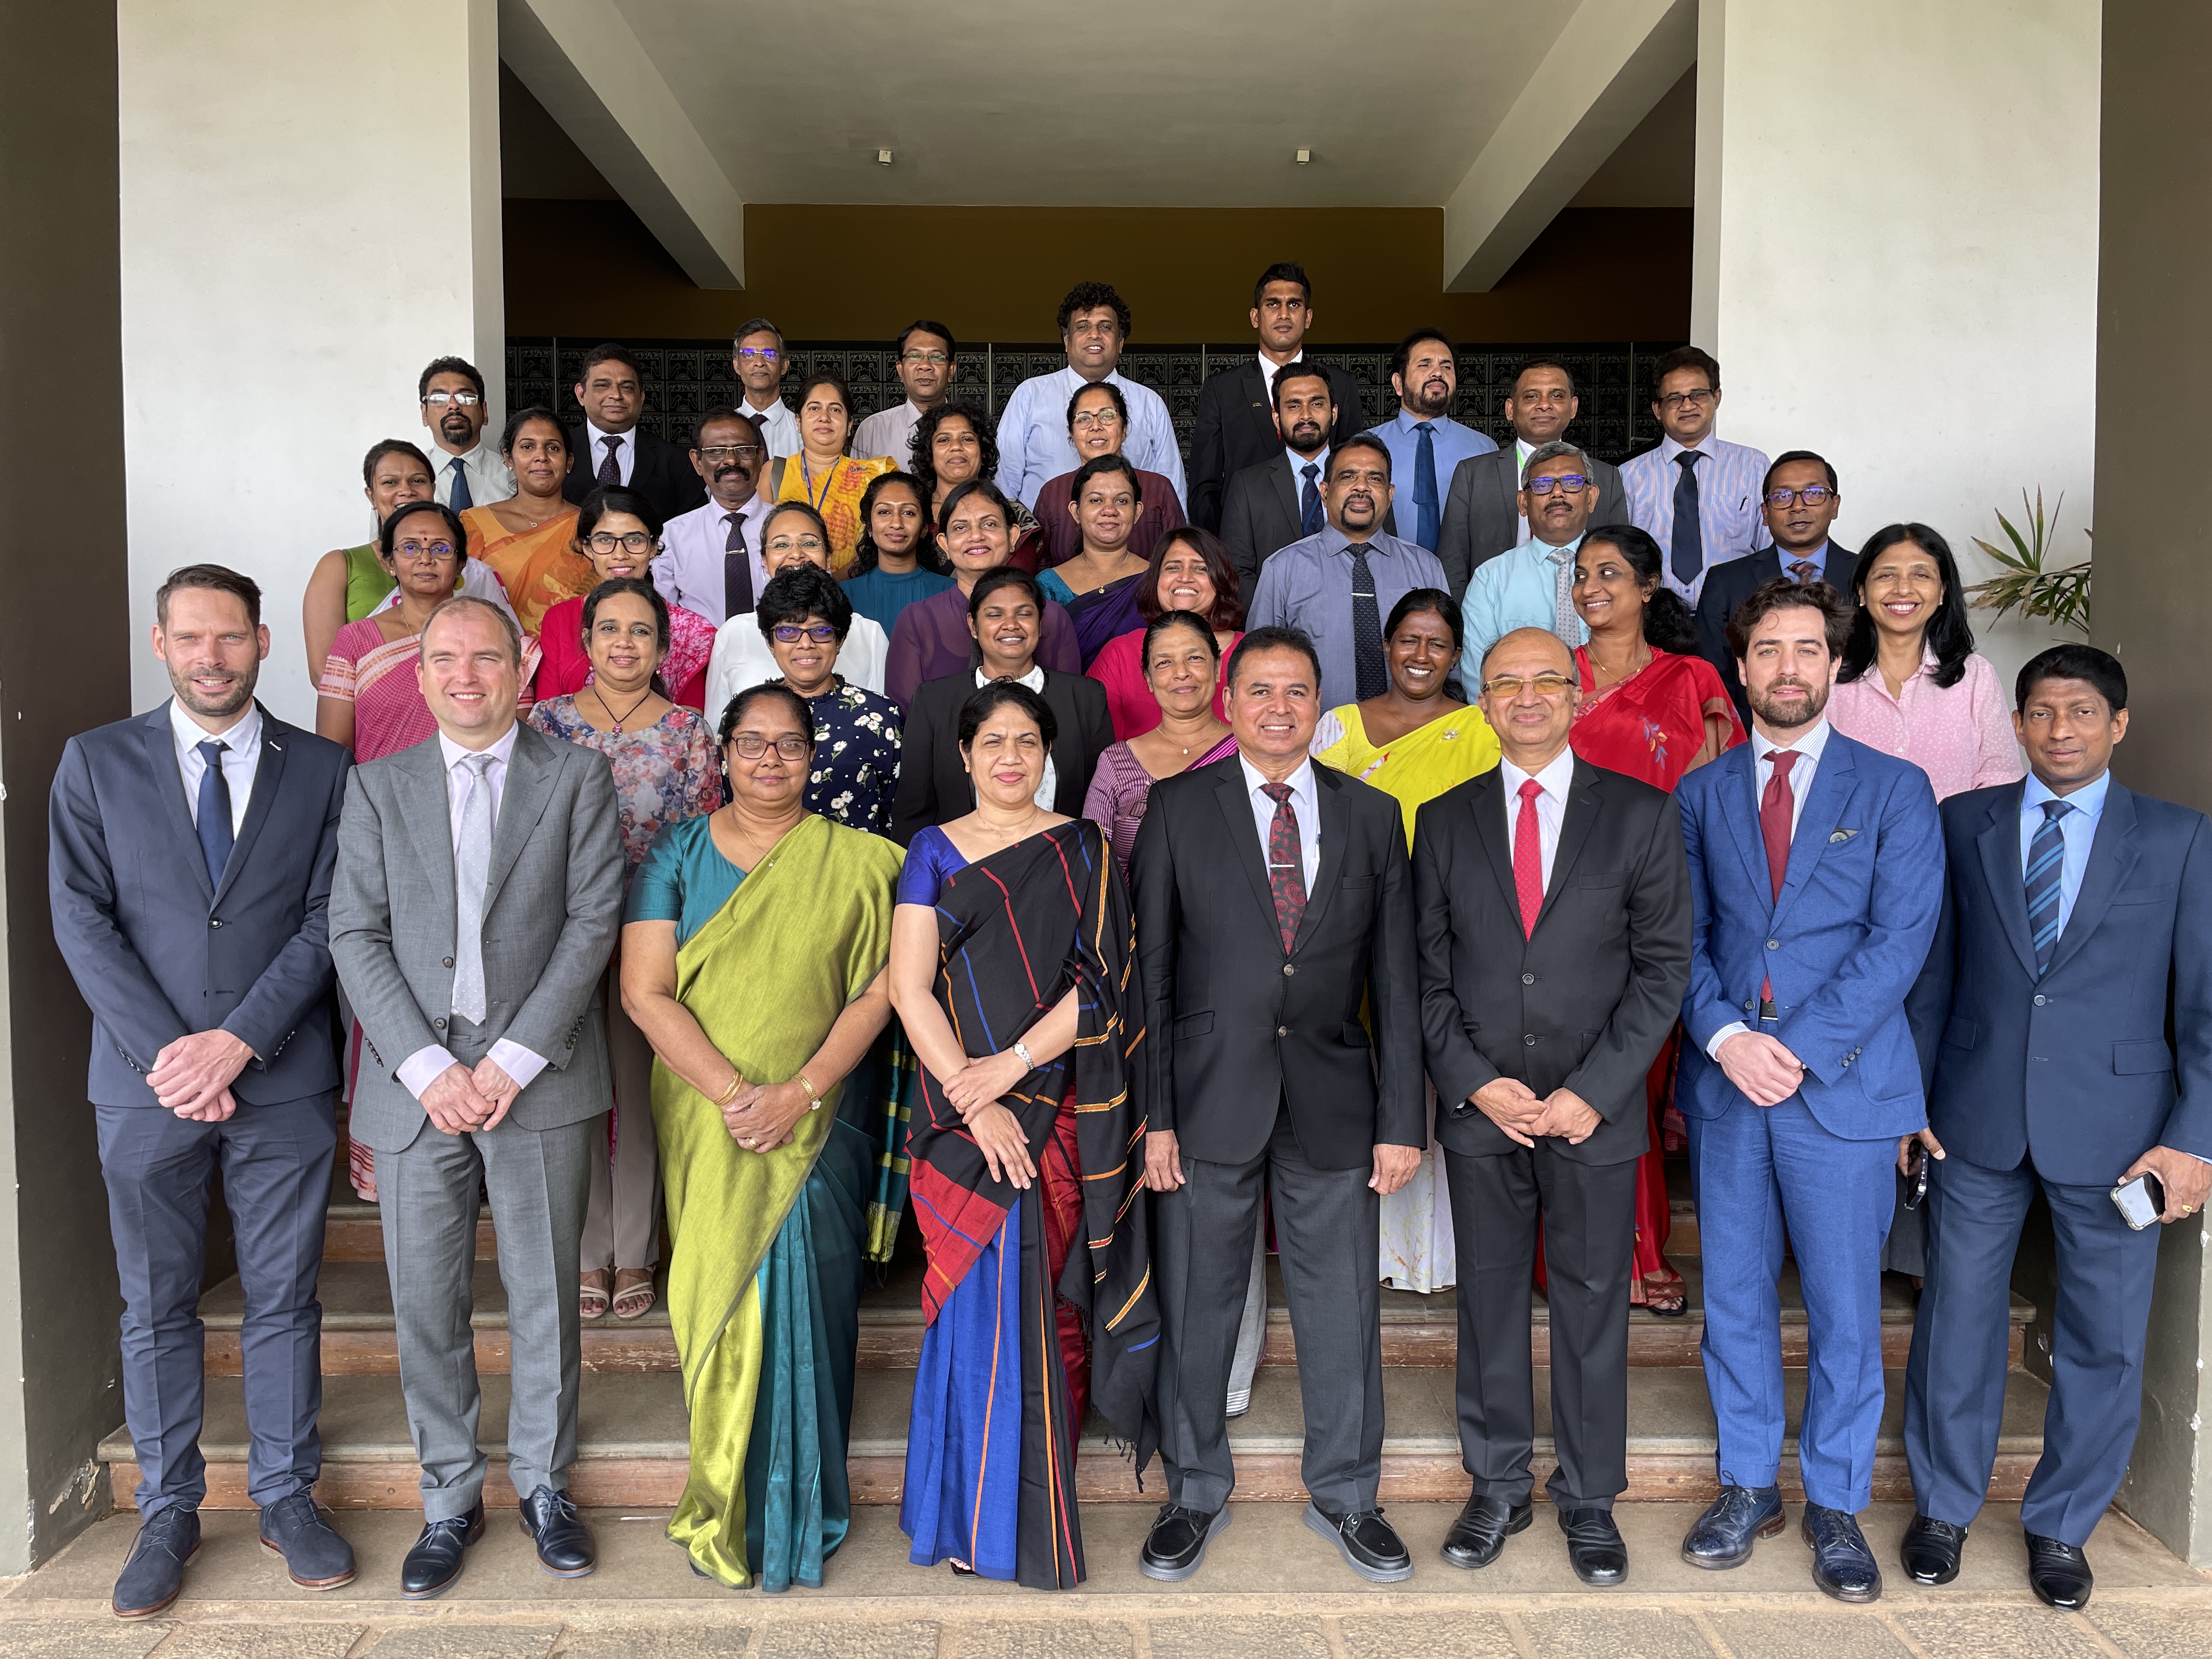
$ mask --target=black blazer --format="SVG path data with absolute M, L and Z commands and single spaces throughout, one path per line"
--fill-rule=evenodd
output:
M 1726 641 L 1727 619 L 1759 586 L 1783 574 L 1778 550 L 1771 545 L 1715 567 L 1707 573 L 1696 612 L 1701 654 L 1717 670 L 1734 702 L 1747 730 L 1753 717 L 1735 661 Z M 1856 553 L 1831 540 L 1824 578 L 1848 599 L 1852 597 L 1858 560 Z
M 98 1105 L 159 1107 L 145 1079 L 161 1048 L 187 1034 L 222 1027 L 255 1051 L 231 1089 L 241 1106 L 284 1103 L 334 1091 L 340 1079 L 329 1000 L 335 976 L 328 945 L 328 906 L 351 757 L 341 746 L 263 713 L 261 751 L 246 814 L 220 884 L 211 884 L 182 787 L 167 704 L 69 739 L 50 793 L 50 900 L 56 940 L 94 1016 L 88 1098 Z
M 630 487 L 641 494 L 665 521 L 703 505 L 708 498 L 704 483 L 690 464 L 687 449 L 638 430 Z M 597 456 L 592 448 L 592 430 L 587 424 L 570 430 L 573 464 L 563 483 L 563 498 L 580 504 L 596 486 Z
M 957 733 L 961 709 L 976 689 L 972 668 L 922 683 L 906 712 L 891 834 L 901 845 L 907 844 L 921 828 L 941 823 L 974 810 L 974 791 L 959 752 Z M 1043 697 L 1054 715 L 1058 732 L 1051 753 L 1055 775 L 1053 811 L 1079 817 L 1098 757 L 1115 741 L 1103 686 L 1085 676 L 1045 670 Z
M 1218 535 L 1222 532 L 1225 487 L 1234 475 L 1270 456 L 1279 458 L 1285 447 L 1274 422 L 1271 381 L 1262 377 L 1256 349 L 1240 365 L 1209 377 L 1200 390 L 1188 468 L 1188 515 L 1191 522 Z M 1336 412 L 1330 447 L 1348 440 L 1364 425 L 1358 383 L 1344 368 L 1320 364 L 1330 386 Z
M 1413 901 L 1402 817 L 1394 798 L 1318 763 L 1313 768 L 1321 821 L 1317 872 L 1295 947 L 1286 957 L 1242 763 L 1235 757 L 1161 781 L 1153 787 L 1129 864 L 1147 1024 L 1146 1110 L 1151 1128 L 1176 1130 L 1183 1152 L 1207 1162 L 1243 1163 L 1262 1152 L 1286 1102 L 1304 1157 L 1319 1168 L 1366 1166 L 1377 1143 L 1419 1147 L 1425 1140 Z
M 1540 1097 L 1563 1085 L 1582 1097 L 1605 1121 L 1579 1146 L 1554 1141 L 1559 1156 L 1592 1165 L 1635 1159 L 1647 1149 L 1646 1075 L 1679 1014 L 1692 973 L 1692 891 L 1679 811 L 1667 792 L 1576 759 L 1553 870 L 1534 935 L 1524 934 L 1517 901 L 1503 769 L 1496 767 L 1422 805 L 1417 816 L 1413 854 L 1425 1056 L 1438 1096 L 1437 1139 L 1453 1155 L 1491 1155 L 1515 1151 L 1515 1144 L 1468 1097 L 1498 1077 L 1517 1078 Z
M 1455 599 L 1462 599 L 1473 572 L 1483 563 L 1521 544 L 1517 446 L 1510 439 L 1503 449 L 1462 460 L 1454 470 L 1443 509 L 1437 552 Z M 1618 468 L 1592 455 L 1589 458 L 1600 493 L 1588 527 L 1627 525 L 1631 520 L 1624 485 Z
M 1240 597 L 1249 609 L 1256 590 L 1261 567 L 1274 552 L 1304 538 L 1297 490 L 1283 448 L 1278 444 L 1271 456 L 1236 472 L 1229 480 L 1226 495 L 1220 502 L 1218 532 L 1238 576 Z

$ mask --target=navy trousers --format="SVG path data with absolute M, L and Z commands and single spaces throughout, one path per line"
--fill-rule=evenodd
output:
M 261 1506 L 312 1487 L 319 1474 L 320 1308 L 317 1295 L 336 1133 L 334 1094 L 276 1105 L 240 1106 L 224 1123 L 187 1122 L 162 1109 L 96 1106 L 97 1135 L 125 1308 L 121 1335 L 125 1417 L 143 1474 L 136 1501 L 145 1516 L 174 1505 L 197 1507 L 205 1496 L 204 1463 L 199 1448 L 204 1406 L 204 1329 L 198 1311 L 204 1273 L 207 1197 L 217 1171 L 234 1225 L 243 1295 L 242 1364 L 249 1431 L 248 1493 Z
M 1972 1164 L 1954 1152 L 1929 1166 L 1928 1271 L 1908 1364 L 1905 1433 L 1917 1504 L 1922 1514 L 1962 1527 L 1973 1522 L 1985 1498 L 2000 1437 L 2006 1383 L 2011 1272 L 2024 1218 L 2039 1183 L 2047 1197 L 2054 1226 L 2057 1290 L 2051 1358 L 2054 1381 L 2046 1411 L 2043 1452 L 2022 1498 L 2023 1529 L 2078 1547 L 2085 1543 L 2124 1477 L 2139 1425 L 2146 1336 L 2161 1227 L 2130 1231 L 2104 1187 L 2061 1184 L 2040 1176 L 2028 1162 L 2007 1171 Z

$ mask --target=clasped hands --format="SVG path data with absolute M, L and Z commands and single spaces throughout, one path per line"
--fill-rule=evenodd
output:
M 253 1054 L 246 1042 L 220 1028 L 186 1035 L 164 1046 L 146 1076 L 161 1104 L 182 1120 L 217 1123 L 232 1117 L 236 1105 L 230 1087 Z
M 1732 1035 L 1721 1043 L 1715 1057 L 1730 1082 L 1755 1105 L 1763 1108 L 1776 1106 L 1800 1091 L 1806 1073 L 1803 1064 L 1782 1042 L 1764 1033 L 1745 1030 Z
M 813 1100 L 795 1079 L 776 1085 L 744 1081 L 739 1074 L 737 1093 L 720 1110 L 727 1131 L 741 1149 L 764 1153 L 791 1143 L 796 1124 L 813 1106 Z
M 1510 1139 L 1524 1146 L 1532 1146 L 1538 1137 L 1557 1137 L 1576 1146 L 1589 1139 L 1603 1121 L 1601 1115 L 1577 1094 L 1564 1086 L 1540 1097 L 1521 1080 L 1501 1076 L 1477 1091 L 1468 1099 Z
M 493 1060 L 487 1056 L 472 1070 L 457 1060 L 441 1073 L 424 1089 L 420 1102 L 434 1126 L 447 1135 L 495 1128 L 503 1121 L 521 1091 L 519 1085 Z
M 1145 1170 L 1139 1184 L 1153 1193 L 1169 1193 L 1186 1184 L 1187 1178 L 1182 1166 L 1178 1138 L 1174 1130 L 1148 1132 L 1146 1138 Z M 1401 1189 L 1419 1169 L 1423 1149 L 1419 1147 L 1378 1142 L 1372 1148 L 1372 1172 L 1366 1185 L 1385 1197 Z

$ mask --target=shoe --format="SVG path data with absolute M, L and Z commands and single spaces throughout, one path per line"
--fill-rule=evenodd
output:
M 1248 1389 L 1228 1391 L 1225 1401 L 1225 1418 L 1231 1419 L 1240 1418 L 1249 1413 L 1251 1401 L 1251 1389 Z
M 1625 1544 L 1609 1510 L 1595 1507 L 1559 1510 L 1559 1524 L 1566 1539 L 1571 1565 L 1581 1583 L 1594 1587 L 1614 1587 L 1626 1583 L 1629 1561 Z
M 520 1528 L 533 1537 L 540 1565 L 551 1575 L 565 1577 L 579 1577 L 589 1574 L 596 1565 L 593 1540 L 567 1492 L 540 1485 L 522 1502 L 520 1512 Z
M 426 1524 L 416 1544 L 409 1550 L 402 1566 L 402 1594 L 407 1599 L 428 1599 L 441 1594 L 460 1576 L 464 1565 L 464 1551 L 483 1535 L 485 1524 L 483 1507 L 480 1499 L 466 1515 Z
M 2085 1608 L 2091 1596 L 2094 1579 L 2082 1548 L 2029 1533 L 2026 1537 L 2031 1585 L 2039 1599 L 2056 1609 L 2075 1613 Z
M 1139 1571 L 1146 1577 L 1163 1582 L 1181 1582 L 1194 1577 L 1201 1566 L 1208 1544 L 1230 1525 L 1231 1513 L 1225 1505 L 1212 1514 L 1170 1502 L 1160 1510 L 1139 1552 Z
M 1813 1576 L 1817 1587 L 1835 1600 L 1860 1605 L 1879 1600 L 1882 1588 L 1880 1569 L 1853 1514 L 1809 1503 L 1806 1504 L 1800 1531 L 1813 1553 Z
M 1900 1551 L 1900 1561 L 1910 1579 L 1917 1584 L 1932 1587 L 1953 1583 L 1960 1572 L 1962 1546 L 1968 1537 L 1967 1529 L 1917 1513 L 1904 1535 Z
M 173 1603 L 181 1592 L 185 1566 L 198 1552 L 201 1534 L 197 1507 L 171 1504 L 149 1516 L 142 1525 L 114 1587 L 111 1607 L 117 1616 L 125 1620 L 144 1619 L 161 1612 Z
M 1712 1570 L 1733 1569 L 1750 1559 L 1756 1539 L 1776 1536 L 1786 1524 L 1778 1486 L 1751 1488 L 1725 1485 L 1719 1497 L 1705 1511 L 1686 1535 L 1680 1553 L 1692 1565 Z
M 1440 1553 L 1448 1563 L 1462 1569 L 1478 1570 L 1492 1563 L 1501 1553 L 1505 1538 L 1526 1529 L 1531 1524 L 1533 1508 L 1528 1500 L 1513 1505 L 1505 1500 L 1479 1494 L 1472 1495 L 1445 1537 Z
M 303 1491 L 261 1508 L 258 1534 L 263 1547 L 283 1557 L 293 1583 L 311 1589 L 331 1589 L 349 1583 L 356 1574 L 352 1547 L 334 1529 L 309 1492 Z
M 1334 1541 L 1349 1566 L 1358 1577 L 1374 1583 L 1400 1582 L 1412 1576 L 1413 1567 L 1408 1552 L 1379 1508 L 1333 1518 L 1310 1502 L 1304 1517 L 1306 1527 Z

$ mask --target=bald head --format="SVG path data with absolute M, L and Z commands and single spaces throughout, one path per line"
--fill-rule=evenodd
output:
M 1571 652 L 1552 633 L 1543 629 L 1524 628 L 1509 633 L 1491 647 L 1483 659 L 1481 706 L 1498 738 L 1504 757 L 1525 772 L 1536 773 L 1564 751 L 1579 693 Z

